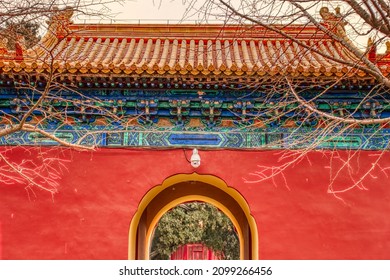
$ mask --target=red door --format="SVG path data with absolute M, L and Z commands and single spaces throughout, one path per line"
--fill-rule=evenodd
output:
M 212 250 L 208 248 L 202 244 L 187 244 L 185 245 L 179 246 L 177 250 L 171 254 L 170 260 L 213 260 L 218 259 L 217 257 Z

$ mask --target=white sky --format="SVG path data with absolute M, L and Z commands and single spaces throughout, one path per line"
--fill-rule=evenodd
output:
M 167 20 L 171 20 L 175 22 L 182 20 L 185 12 L 185 6 L 182 0 L 123 0 L 126 2 L 124 4 L 114 3 L 108 5 L 111 11 L 112 15 L 112 21 L 118 23 L 130 23 L 135 22 L 139 20 L 144 23 L 148 22 L 163 23 L 167 22 Z M 102 19 L 91 19 L 91 21 L 99 21 Z M 82 18 L 83 21 L 86 18 Z

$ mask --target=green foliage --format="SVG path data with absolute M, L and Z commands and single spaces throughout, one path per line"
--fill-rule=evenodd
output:
M 20 20 L 22 21 L 7 22 L 3 28 L 0 28 L 0 38 L 4 37 L 8 39 L 8 48 L 12 50 L 15 48 L 15 42 L 17 35 L 21 35 L 25 38 L 26 48 L 30 48 L 37 44 L 40 40 L 39 31 L 39 24 L 31 21 L 26 21 Z
M 223 259 L 239 259 L 239 241 L 233 225 L 229 218 L 215 207 L 206 203 L 192 202 L 190 203 L 182 204 L 168 211 L 160 220 L 155 230 L 151 251 L 151 259 L 169 259 L 170 255 L 181 245 L 192 243 L 202 243 L 217 253 L 221 253 Z

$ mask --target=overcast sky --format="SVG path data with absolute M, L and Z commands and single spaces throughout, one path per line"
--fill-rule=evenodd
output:
M 142 20 L 142 22 L 165 22 L 168 20 L 175 20 L 177 21 L 182 19 L 185 12 L 185 7 L 182 0 L 125 0 L 124 4 L 113 3 L 108 5 L 113 15 L 113 19 L 117 22 L 130 23 L 135 20 Z

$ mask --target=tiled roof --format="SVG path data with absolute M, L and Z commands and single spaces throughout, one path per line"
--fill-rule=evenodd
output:
M 194 25 L 97 24 L 94 25 L 70 24 L 66 26 L 52 26 L 40 44 L 29 50 L 25 50 L 18 54 L 0 49 L 0 68 L 3 73 L 27 71 L 44 71 L 44 63 L 49 64 L 52 56 L 54 68 L 61 72 L 89 74 L 127 74 L 174 75 L 239 76 L 243 75 L 260 76 L 287 74 L 294 76 L 365 76 L 365 73 L 330 59 L 334 58 L 354 63 L 359 63 L 359 59 L 316 27 L 299 25 L 286 27 L 282 27 L 284 32 L 297 39 L 308 47 L 304 47 L 294 40 L 284 38 L 276 33 L 260 27 L 250 26 Z M 390 58 L 384 57 L 380 67 L 386 75 L 390 72 Z

